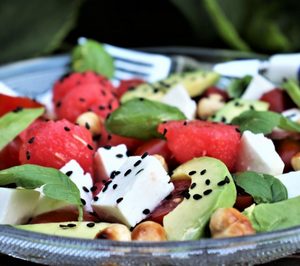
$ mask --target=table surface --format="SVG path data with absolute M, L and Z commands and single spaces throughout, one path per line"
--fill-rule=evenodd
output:
M 267 266 L 287 266 L 285 265 L 294 266 L 299 266 L 300 264 L 300 253 L 297 254 L 293 255 L 280 259 L 267 263 L 263 264 L 260 265 Z M 29 262 L 14 258 L 4 255 L 0 254 L 0 265 L 3 266 L 9 266 L 13 265 L 24 266 L 31 266 L 40 265 L 42 264 L 38 264 L 30 262 Z

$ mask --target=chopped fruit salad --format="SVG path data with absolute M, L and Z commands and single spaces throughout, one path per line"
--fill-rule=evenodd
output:
M 190 72 L 173 74 L 165 79 L 150 84 L 140 79 L 122 80 L 117 87 L 97 69 L 78 69 L 72 71 L 53 83 L 52 101 L 46 105 L 25 97 L 11 96 L 0 90 L 0 198 L 0 224 L 8 224 L 20 229 L 54 235 L 83 238 L 128 241 L 196 240 L 211 237 L 216 238 L 248 235 L 300 225 L 300 88 L 296 80 L 285 80 L 280 84 L 273 84 L 262 76 L 247 76 L 241 79 L 232 79 L 225 87 L 220 85 L 218 73 L 198 70 Z

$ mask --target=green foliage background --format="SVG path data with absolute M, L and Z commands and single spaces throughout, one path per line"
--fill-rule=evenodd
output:
M 254 51 L 264 53 L 270 53 L 294 51 L 300 51 L 300 28 L 299 24 L 300 2 L 295 0 L 274 0 L 270 1 L 254 0 L 167 0 L 169 8 L 176 11 L 186 23 L 192 33 L 195 45 L 199 47 L 220 47 L 246 51 Z M 75 44 L 67 40 L 72 29 L 80 27 L 78 18 L 83 12 L 82 4 L 86 6 L 90 5 L 90 9 L 99 9 L 98 17 L 93 18 L 92 22 L 94 31 L 106 27 L 108 33 L 113 19 L 122 25 L 125 21 L 112 14 L 106 14 L 106 18 L 111 16 L 111 20 L 104 24 L 100 25 L 99 18 L 103 13 L 108 12 L 103 0 L 0 0 L 0 63 L 4 63 L 17 60 L 51 53 L 59 51 L 67 51 Z M 143 23 L 141 19 L 143 13 L 138 12 L 147 12 L 147 7 L 142 7 L 146 3 L 159 6 L 157 1 L 148 2 L 144 0 L 143 4 L 139 4 L 136 14 L 136 23 Z M 126 0 L 124 5 L 138 6 L 138 1 L 131 0 Z M 115 7 L 121 4 L 116 0 Z M 131 30 L 128 26 L 124 31 Z M 100 36 L 97 41 L 103 41 Z M 170 45 L 179 45 L 175 42 Z M 116 34 L 113 29 L 111 34 Z M 144 23 L 154 23 L 150 21 Z M 158 45 L 159 40 L 155 40 Z

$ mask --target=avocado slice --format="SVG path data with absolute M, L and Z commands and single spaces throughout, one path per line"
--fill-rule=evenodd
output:
M 218 208 L 231 207 L 234 205 L 236 198 L 236 188 L 231 175 L 224 163 L 217 159 L 209 157 L 202 157 L 198 158 L 195 158 L 179 166 L 174 172 L 171 178 L 173 181 L 187 178 L 192 180 L 188 191 L 186 191 L 184 200 L 172 211 L 165 216 L 163 220 L 163 225 L 167 234 L 168 240 L 195 240 L 205 236 L 205 229 L 213 212 Z
M 238 116 L 242 113 L 249 110 L 264 111 L 268 110 L 269 104 L 266 102 L 256 100 L 237 99 L 233 100 L 232 100 L 227 103 L 219 110 L 212 116 L 209 119 L 209 120 L 217 122 L 230 123 L 233 119 L 234 118 Z
M 168 92 L 168 90 L 177 85 L 182 84 L 186 89 L 191 97 L 199 96 L 203 91 L 217 82 L 219 78 L 219 74 L 215 72 L 210 71 L 210 72 L 199 70 L 196 71 L 181 73 L 174 74 L 163 80 L 151 84 L 147 83 L 139 85 L 133 89 L 126 92 L 121 98 L 121 102 L 125 102 L 133 98 L 146 98 L 152 100 L 160 101 L 164 95 Z
M 74 222 L 49 223 L 18 225 L 13 227 L 33 232 L 34 232 L 52 235 L 57 236 L 70 237 L 79 238 L 94 239 L 99 232 L 111 225 L 110 223 L 105 223 L 83 222 L 79 222 Z

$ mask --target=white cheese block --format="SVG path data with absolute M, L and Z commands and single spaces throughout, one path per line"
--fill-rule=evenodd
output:
M 128 158 L 127 153 L 127 149 L 126 145 L 122 144 L 115 146 L 100 147 L 95 154 L 95 168 L 97 172 L 97 176 L 98 176 L 102 179 L 106 180 L 107 179 L 111 176 L 112 172 L 118 170 Z
M 105 217 L 108 220 L 121 222 L 129 226 L 134 226 L 142 220 L 147 217 L 147 215 L 157 207 L 160 203 L 174 188 L 173 184 L 169 183 L 170 178 L 160 162 L 153 156 L 133 156 L 128 158 L 128 159 L 119 170 L 119 172 L 111 182 L 106 183 L 105 187 L 98 195 L 98 200 L 94 201 L 92 205 L 97 214 L 101 217 Z
M 32 217 L 33 211 L 36 206 L 38 202 L 40 193 L 34 190 L 16 189 L 0 187 L 0 197 L 1 201 L 0 210 L 0 224 L 10 224 L 15 225 L 24 223 L 28 221 L 28 219 Z
M 162 99 L 161 102 L 178 108 L 185 115 L 188 120 L 191 120 L 195 118 L 197 106 L 195 102 L 190 97 L 187 91 L 182 84 L 178 84 L 167 92 Z
M 59 170 L 70 177 L 71 180 L 78 188 L 80 192 L 80 196 L 84 205 L 84 209 L 89 212 L 93 211 L 92 210 L 91 203 L 93 196 L 91 189 L 93 185 L 93 181 L 91 175 L 88 173 L 85 174 L 83 170 L 76 160 L 71 160 Z M 66 202 L 49 198 L 41 193 L 40 199 L 36 208 L 33 217 L 41 214 L 59 209 L 63 207 L 70 206 L 70 204 Z
M 16 92 L 2 82 L 0 82 L 0 93 L 3 94 L 10 96 L 19 96 Z
M 253 171 L 273 175 L 278 175 L 283 173 L 284 164 L 280 157 L 276 151 L 273 142 L 262 134 L 255 134 L 249 131 L 245 131 L 242 136 L 241 139 L 238 155 L 237 157 L 238 159 L 236 166 L 236 171 Z
M 287 190 L 288 194 L 288 198 L 292 198 L 295 197 L 300 196 L 300 171 L 294 171 L 280 175 L 277 175 L 276 178 L 277 178 L 283 183 Z
M 268 92 L 276 88 L 276 86 L 261 75 L 257 74 L 252 79 L 250 83 L 241 97 L 243 99 L 256 100 L 260 99 L 263 94 Z

